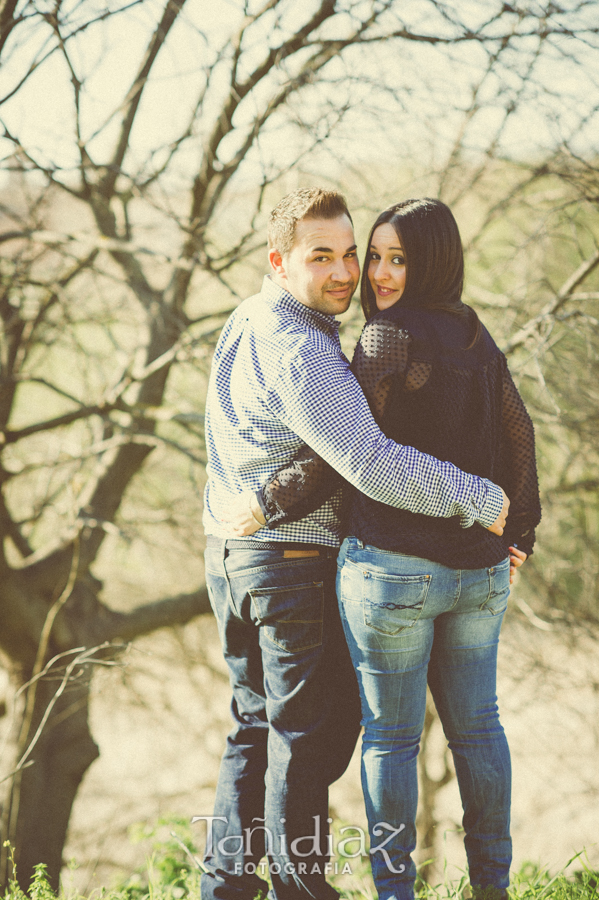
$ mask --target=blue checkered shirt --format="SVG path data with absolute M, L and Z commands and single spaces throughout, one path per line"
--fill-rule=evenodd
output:
M 276 470 L 291 461 L 305 442 L 350 483 L 378 501 L 414 512 L 443 517 L 459 515 L 463 526 L 493 524 L 502 509 L 502 491 L 488 480 L 464 473 L 454 466 L 389 440 L 376 425 L 368 404 L 342 352 L 335 318 L 306 307 L 266 277 L 261 292 L 243 302 L 229 318 L 217 343 L 207 397 L 205 427 L 208 460 L 204 512 L 205 533 L 225 538 L 232 536 L 223 519 L 232 497 L 246 491 L 257 491 Z M 251 539 L 305 542 L 336 546 L 340 543 L 340 490 L 316 510 L 297 522 L 257 530 Z

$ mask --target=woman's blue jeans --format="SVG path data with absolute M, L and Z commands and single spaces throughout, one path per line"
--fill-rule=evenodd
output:
M 416 845 L 417 759 L 425 712 L 427 679 L 453 756 L 464 813 L 465 842 L 471 884 L 506 889 L 511 859 L 510 818 L 511 771 L 509 749 L 498 715 L 496 692 L 497 643 L 509 593 L 509 558 L 489 569 L 454 570 L 427 560 L 381 550 L 351 537 L 344 541 L 338 561 L 337 590 L 342 621 L 360 687 L 364 732 L 362 748 L 362 781 L 369 826 L 373 875 L 380 900 L 413 900 L 416 869 L 411 857 Z

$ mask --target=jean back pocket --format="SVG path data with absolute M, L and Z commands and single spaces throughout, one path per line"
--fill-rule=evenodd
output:
M 388 635 L 396 635 L 415 624 L 421 616 L 432 579 L 432 575 L 397 575 L 376 573 L 365 570 L 363 602 L 365 624 L 376 631 Z
M 267 587 L 250 590 L 253 609 L 258 622 L 268 640 L 277 648 L 286 652 L 295 653 L 321 646 L 323 636 L 324 587 L 322 582 L 310 582 L 310 583 L 280 587 Z

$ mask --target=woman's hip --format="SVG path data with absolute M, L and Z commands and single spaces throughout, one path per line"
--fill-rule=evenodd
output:
M 440 616 L 471 616 L 483 623 L 487 619 L 501 619 L 506 609 L 509 593 L 509 557 L 495 566 L 478 569 L 453 569 L 427 559 L 384 550 L 364 543 L 354 537 L 347 537 L 342 545 L 338 560 L 337 593 L 341 609 L 351 613 L 352 620 L 358 617 L 364 627 L 384 636 L 398 638 L 413 630 L 421 631 L 425 622 L 431 623 Z

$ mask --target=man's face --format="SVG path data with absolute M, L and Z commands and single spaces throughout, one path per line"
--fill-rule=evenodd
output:
M 343 215 L 335 219 L 304 218 L 297 223 L 294 243 L 290 251 L 283 256 L 274 249 L 270 251 L 269 258 L 273 272 L 273 280 L 303 304 L 322 313 L 333 315 L 344 312 L 348 308 L 358 282 L 360 273 L 353 228 L 347 216 Z

